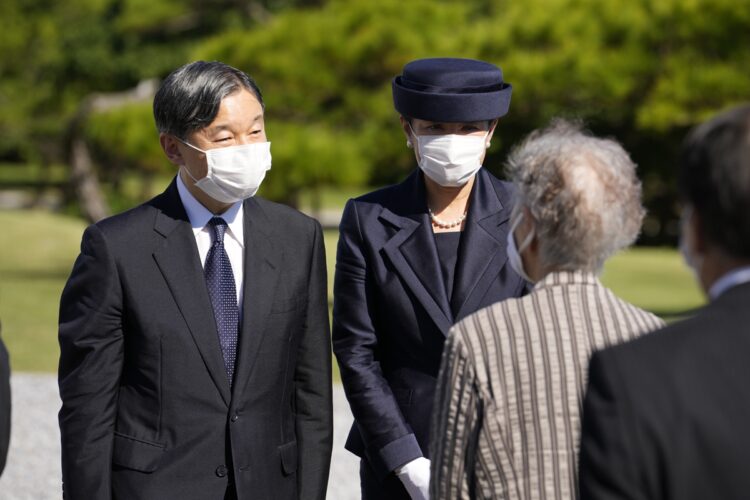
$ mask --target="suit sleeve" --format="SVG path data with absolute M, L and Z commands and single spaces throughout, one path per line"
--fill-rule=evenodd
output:
M 637 471 L 641 458 L 635 455 L 633 445 L 637 441 L 631 416 L 626 403 L 625 388 L 619 382 L 616 361 L 608 350 L 593 354 L 589 366 L 589 380 L 584 402 L 581 439 L 579 481 L 581 500 L 641 500 L 647 497 L 641 489 Z
M 300 499 L 325 499 L 332 449 L 333 427 L 331 355 L 331 347 L 327 292 L 327 276 L 323 236 L 320 224 L 315 222 L 308 294 L 308 301 L 305 331 L 299 346 L 295 371 L 296 432 L 298 443 L 298 495 Z
M 0 475 L 2 475 L 6 462 L 10 438 L 11 422 L 11 403 L 10 376 L 9 355 L 1 339 L 0 340 Z
M 466 349 L 461 340 L 460 331 L 454 328 L 447 339 L 437 382 L 435 402 L 431 425 L 430 450 L 431 461 L 430 492 L 430 499 L 463 498 L 473 497 L 471 490 L 476 462 L 478 436 L 482 412 L 482 403 L 477 387 L 474 367 Z
M 415 435 L 405 419 L 385 378 L 377 356 L 378 338 L 372 318 L 372 291 L 368 286 L 368 274 L 363 240 L 359 225 L 356 204 L 351 199 L 347 204 L 342 216 L 337 255 L 334 291 L 333 332 L 333 348 L 338 360 L 343 384 L 361 437 L 364 444 L 366 457 L 378 476 L 383 478 L 400 466 L 423 455 Z
M 117 269 L 103 234 L 97 226 L 91 226 L 84 232 L 81 250 L 61 297 L 59 323 L 60 362 L 59 367 L 59 387 L 62 405 L 59 415 L 62 449 L 63 497 L 71 499 L 88 498 L 111 499 L 111 461 L 118 389 L 123 359 L 122 310 L 122 295 Z

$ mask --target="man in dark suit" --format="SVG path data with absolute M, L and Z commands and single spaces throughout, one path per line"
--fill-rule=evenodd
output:
M 10 379 L 10 369 L 8 352 L 0 337 L 0 476 L 5 468 L 7 455 L 9 447 L 11 423 L 11 402 Z
M 289 208 L 253 196 L 270 165 L 270 144 L 266 141 L 262 97 L 255 83 L 243 72 L 220 63 L 197 62 L 181 67 L 165 78 L 154 100 L 154 113 L 162 147 L 170 161 L 179 167 L 178 175 L 165 192 L 141 206 L 88 227 L 84 234 L 81 250 L 61 299 L 59 388 L 63 403 L 60 416 L 64 497 L 72 499 L 180 500 L 261 499 L 321 499 L 325 497 L 332 441 L 331 367 L 324 248 L 320 224 Z
M 711 302 L 693 317 L 626 344 L 598 352 L 590 361 L 589 386 L 584 405 L 580 466 L 581 499 L 680 499 L 746 499 L 750 491 L 750 429 L 750 398 L 747 387 L 750 376 L 750 186 L 750 104 L 727 111 L 692 132 L 684 145 L 679 185 L 685 203 L 681 247 L 687 261 Z
M 445 338 L 453 323 L 494 302 L 524 294 L 527 284 L 508 264 L 506 249 L 513 194 L 511 185 L 496 178 L 481 167 L 499 117 L 508 112 L 511 90 L 499 68 L 486 62 L 465 59 L 439 58 L 412 61 L 393 82 L 393 97 L 409 147 L 413 147 L 419 168 L 401 183 L 348 201 L 341 220 L 334 291 L 333 334 L 334 348 L 341 370 L 341 377 L 355 420 L 345 447 L 361 458 L 360 473 L 363 499 L 426 499 L 430 472 L 429 431 L 435 388 Z

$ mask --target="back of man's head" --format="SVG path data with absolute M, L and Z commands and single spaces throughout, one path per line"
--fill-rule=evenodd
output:
M 679 178 L 679 188 L 684 201 L 691 206 L 701 220 L 704 237 L 730 256 L 743 259 L 750 258 L 750 104 L 745 104 L 722 113 L 711 120 L 695 128 L 688 136 L 683 146 Z

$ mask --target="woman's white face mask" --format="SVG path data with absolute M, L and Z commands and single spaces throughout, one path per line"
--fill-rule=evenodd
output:
M 212 198 L 223 203 L 233 203 L 254 196 L 258 190 L 267 172 L 271 167 L 272 160 L 270 150 L 270 142 L 263 142 L 203 150 L 185 141 L 181 141 L 186 145 L 206 155 L 207 163 L 207 173 L 204 178 L 197 180 L 191 174 L 188 169 L 183 167 L 188 176 L 194 181 L 196 186 Z
M 434 135 L 417 135 L 409 125 L 415 140 L 419 158 L 419 165 L 425 175 L 441 186 L 450 187 L 458 187 L 467 183 L 480 169 L 482 156 L 488 146 L 487 141 L 489 133 L 482 135 L 462 135 L 456 134 Z

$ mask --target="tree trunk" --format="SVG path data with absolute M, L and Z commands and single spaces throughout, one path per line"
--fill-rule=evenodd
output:
M 84 216 L 91 222 L 96 222 L 110 214 L 110 209 L 101 188 L 88 147 L 83 136 L 83 125 L 91 111 L 104 111 L 142 100 L 153 98 L 159 83 L 154 79 L 142 81 L 134 88 L 127 91 L 114 93 L 97 93 L 87 96 L 81 103 L 67 130 L 67 143 L 71 176 L 70 180 Z
M 71 164 L 71 181 L 74 187 L 80 207 L 86 219 L 92 222 L 96 222 L 110 215 L 109 207 L 104 197 L 96 174 L 93 168 L 91 157 L 85 141 L 80 137 L 76 137 L 71 144 L 70 160 Z

